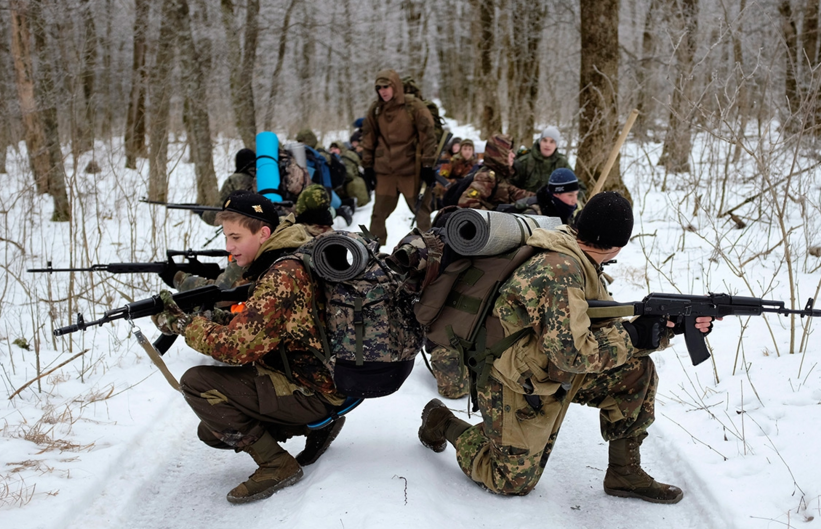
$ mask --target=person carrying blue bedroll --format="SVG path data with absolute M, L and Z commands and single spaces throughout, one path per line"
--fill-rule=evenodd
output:
M 339 157 L 327 151 L 318 145 L 318 139 L 311 129 L 306 128 L 299 131 L 296 137 L 296 141 L 304 145 L 309 173 L 313 182 L 325 186 L 331 197 L 331 205 L 335 214 L 344 218 L 349 227 L 352 223 L 352 216 L 355 211 L 357 202 L 348 196 L 343 197 L 347 173 L 344 163 Z
M 243 278 L 256 284 L 242 311 L 232 314 L 222 311 L 188 314 L 182 311 L 168 291 L 160 292 L 166 310 L 151 318 L 163 334 L 183 335 L 188 346 L 227 365 L 203 365 L 190 368 L 179 380 L 186 401 L 201 421 L 197 432 L 200 440 L 211 447 L 248 453 L 258 465 L 258 470 L 227 494 L 230 503 L 245 503 L 269 497 L 279 490 L 297 482 L 304 476 L 302 467 L 314 463 L 326 450 L 342 429 L 345 413 L 358 402 L 337 391 L 330 371 L 312 352 L 323 347 L 313 311 L 317 289 L 303 263 L 293 260 L 278 260 L 286 245 L 290 251 L 312 239 L 306 228 L 289 217 L 280 222 L 274 203 L 258 193 L 237 192 L 228 197 L 217 217 L 226 237 L 226 247 L 238 265 L 246 270 Z M 304 451 L 294 457 L 278 444 L 296 435 L 307 435 Z

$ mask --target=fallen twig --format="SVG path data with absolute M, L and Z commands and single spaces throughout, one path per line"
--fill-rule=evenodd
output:
M 24 389 L 33 383 L 54 372 L 66 365 L 72 361 L 83 355 L 91 349 L 86 349 L 73 356 L 69 359 L 50 370 L 41 374 L 37 377 L 33 379 L 26 383 L 22 386 L 10 396 L 9 396 L 8 400 L 12 399 L 17 395 Z

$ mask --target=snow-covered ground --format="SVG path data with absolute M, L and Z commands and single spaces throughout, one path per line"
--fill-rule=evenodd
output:
M 821 463 L 816 436 L 821 429 L 821 343 L 811 334 L 804 354 L 789 355 L 788 318 L 726 318 L 708 338 L 715 360 L 693 368 L 683 344 L 653 355 L 661 377 L 656 421 L 643 448 L 644 467 L 657 478 L 683 487 L 685 499 L 672 507 L 609 497 L 601 489 L 608 449 L 599 434 L 596 410 L 573 405 L 541 482 L 528 497 L 504 498 L 485 493 L 460 472 L 452 448 L 438 455 L 422 447 L 416 436 L 421 409 L 436 393 L 435 382 L 420 358 L 410 378 L 397 394 L 366 402 L 351 414 L 337 441 L 317 463 L 306 468 L 304 480 L 264 501 L 238 507 L 228 504 L 223 496 L 255 469 L 248 455 L 210 449 L 196 440 L 196 418 L 144 355 L 123 321 L 55 340 L 50 329 L 69 323 L 69 313 L 83 312 L 87 319 L 100 316 L 105 309 L 148 296 L 165 287 L 156 276 L 76 275 L 71 285 L 68 274 L 26 274 L 27 267 L 85 265 L 102 262 L 162 260 L 164 249 L 200 248 L 215 232 L 189 213 L 150 207 L 136 200 L 146 192 L 147 165 L 133 171 L 123 169 L 118 145 L 98 144 L 96 156 L 104 171 L 96 177 L 80 173 L 73 176 L 75 220 L 70 225 L 50 223 L 51 199 L 33 193 L 22 154 L 10 151 L 9 172 L 0 191 L 0 249 L 4 274 L 0 280 L 0 376 L 7 396 L 0 415 L 0 527 L 97 529 L 111 527 L 158 528 L 222 526 L 255 527 L 482 527 L 736 527 L 740 528 L 821 527 Z M 694 207 L 692 188 L 676 184 L 661 192 L 661 176 L 648 162 L 659 158 L 661 145 L 626 145 L 620 162 L 635 203 L 637 235 L 609 269 L 616 299 L 632 302 L 652 291 L 702 294 L 711 291 L 789 300 L 790 292 L 782 248 L 759 256 L 740 268 L 736 265 L 777 244 L 781 235 L 769 224 L 751 222 L 746 230 L 733 230 Z M 806 246 L 818 245 L 821 222 L 791 218 L 800 306 L 818 290 L 818 258 L 807 255 Z M 193 170 L 175 144 L 171 154 L 171 200 L 190 203 L 195 195 Z M 179 342 L 164 357 L 177 378 L 189 367 L 211 361 Z M 411 213 L 402 201 L 388 223 L 390 248 L 408 231 Z M 230 173 L 235 143 L 224 141 L 217 144 L 215 164 L 222 179 Z M 756 186 L 743 178 L 729 187 L 726 204 L 735 205 Z M 8 399 L 39 372 L 45 372 L 83 351 L 81 356 Z M 816 171 L 804 197 L 817 209 L 821 179 Z M 355 224 L 369 224 L 370 205 L 357 210 Z M 134 322 L 152 339 L 158 334 L 148 320 Z M 467 399 L 448 403 L 467 419 Z M 479 138 L 475 131 L 454 126 L 456 136 Z M 294 454 L 302 448 L 300 438 L 285 445 Z M 705 187 L 702 204 L 718 193 Z M 220 237 L 207 247 L 220 248 Z M 742 239 L 745 247 L 727 244 Z

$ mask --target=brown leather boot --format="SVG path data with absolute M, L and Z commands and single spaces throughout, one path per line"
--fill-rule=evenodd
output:
M 311 431 L 307 434 L 305 448 L 296 457 L 296 461 L 302 466 L 306 466 L 313 463 L 325 452 L 344 426 L 345 421 L 345 417 L 341 417 L 323 428 Z
M 657 482 L 640 467 L 640 445 L 646 435 L 640 437 L 616 440 L 609 442 L 609 462 L 604 481 L 604 491 L 609 495 L 630 498 L 635 498 L 654 503 L 671 504 L 677 503 L 684 497 L 681 489 L 672 485 Z
M 422 414 L 422 424 L 419 429 L 418 434 L 421 443 L 435 452 L 441 452 L 445 450 L 448 442 L 455 445 L 456 440 L 464 431 L 470 427 L 469 423 L 457 418 L 439 399 L 432 399 L 424 408 Z
M 251 502 L 267 498 L 283 488 L 295 484 L 303 477 L 302 469 L 295 459 L 286 451 L 278 445 L 272 436 L 266 432 L 260 439 L 243 450 L 250 454 L 259 467 L 247 480 L 236 487 L 228 493 L 227 499 L 230 503 L 239 504 Z

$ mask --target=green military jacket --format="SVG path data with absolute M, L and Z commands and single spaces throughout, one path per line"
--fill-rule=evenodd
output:
M 520 188 L 535 192 L 548 183 L 549 178 L 553 171 L 560 168 L 566 168 L 572 170 L 569 164 L 567 157 L 563 154 L 559 153 L 558 149 L 549 157 L 545 157 L 541 154 L 539 146 L 539 141 L 537 140 L 529 152 L 517 158 L 514 162 L 515 173 L 511 179 L 510 183 Z

